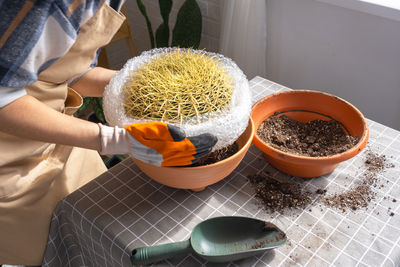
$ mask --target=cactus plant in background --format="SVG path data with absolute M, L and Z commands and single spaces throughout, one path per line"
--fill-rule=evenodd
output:
M 179 9 L 175 25 L 172 32 L 172 37 L 171 46 L 176 46 L 184 48 L 192 48 L 197 49 L 200 43 L 202 26 L 202 17 L 201 12 L 196 0 L 186 0 Z M 168 27 L 169 16 L 172 6 L 172 0 L 159 0 L 160 11 L 163 21 L 156 31 L 156 36 L 154 37 L 151 23 L 149 19 L 144 5 L 141 0 L 136 0 L 137 4 L 140 11 L 145 18 L 152 48 L 159 47 L 169 47 L 169 25 Z

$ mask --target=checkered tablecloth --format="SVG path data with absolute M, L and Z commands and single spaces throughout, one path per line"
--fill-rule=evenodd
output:
M 230 263 L 214 264 L 205 261 L 195 255 L 191 254 L 160 262 L 154 266 L 358 266 L 400 266 L 400 132 L 368 119 L 370 131 L 370 138 L 366 149 L 354 158 L 340 164 L 338 168 L 328 175 L 312 179 L 303 179 L 283 174 L 269 165 L 256 147 L 252 146 L 239 166 L 230 176 L 200 192 L 170 188 L 159 184 L 144 175 L 130 159 L 125 160 L 82 188 L 69 195 L 58 204 L 52 219 L 49 238 L 43 266 L 132 266 L 129 259 L 132 250 L 137 247 L 180 241 L 188 239 L 194 226 L 207 218 L 228 215 L 248 216 L 263 219 L 274 223 L 287 234 L 288 240 L 286 245 L 261 255 Z M 342 192 L 356 184 L 366 170 L 364 163 L 367 150 L 385 156 L 395 167 L 386 169 L 378 175 L 378 184 L 382 185 L 373 188 L 377 195 L 367 208 L 347 212 L 324 206 L 317 195 L 313 197 L 313 202 L 305 209 L 288 211 L 284 213 L 270 213 L 262 209 L 254 197 L 255 193 L 246 176 L 262 170 L 268 171 L 277 179 L 301 184 L 304 189 L 314 191 L 320 188 L 327 190 L 327 194 Z M 260 77 L 256 77 L 250 81 L 254 102 L 266 95 L 289 89 Z

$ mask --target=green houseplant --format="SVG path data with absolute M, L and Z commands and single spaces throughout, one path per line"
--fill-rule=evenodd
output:
M 170 35 L 169 22 L 169 16 L 172 8 L 173 0 L 159 0 L 159 5 L 160 11 L 163 21 L 158 27 L 154 36 L 151 23 L 146 11 L 145 7 L 141 0 L 136 0 L 137 4 L 140 11 L 145 18 L 149 36 L 151 45 L 151 48 L 160 47 L 176 46 L 184 48 L 192 48 L 197 49 L 200 43 L 202 27 L 202 16 L 200 8 L 195 0 L 187 0 L 183 3 L 178 12 L 175 25 L 172 31 L 172 39 L 170 45 L 169 44 Z
M 78 110 L 78 114 L 82 114 L 83 113 L 91 106 L 93 111 L 92 115 L 89 114 L 88 120 L 95 122 L 105 123 L 105 117 L 103 112 L 102 103 L 102 97 L 84 97 L 82 105 Z

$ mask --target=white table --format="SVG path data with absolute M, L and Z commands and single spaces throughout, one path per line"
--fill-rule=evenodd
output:
M 287 233 L 288 241 L 286 245 L 259 256 L 225 264 L 212 264 L 192 255 L 180 257 L 158 263 L 156 266 L 341 266 L 400 266 L 400 132 L 368 119 L 370 131 L 370 138 L 366 149 L 355 157 L 340 164 L 338 168 L 328 175 L 312 179 L 303 179 L 286 175 L 276 170 L 266 162 L 261 152 L 253 144 L 237 169 L 227 178 L 201 192 L 174 189 L 159 184 L 146 177 L 130 159 L 126 159 L 90 183 L 68 196 L 59 203 L 53 217 L 47 249 L 43 266 L 131 266 L 129 258 L 132 250 L 137 247 L 179 241 L 189 238 L 191 231 L 196 224 L 207 218 L 226 215 L 233 215 L 254 217 L 270 221 Z M 346 212 L 325 206 L 315 197 L 310 205 L 304 209 L 289 211 L 284 214 L 267 212 L 261 209 L 254 197 L 254 191 L 246 176 L 261 170 L 267 170 L 278 179 L 301 184 L 306 189 L 313 191 L 319 188 L 327 190 L 327 194 L 346 190 L 355 184 L 364 170 L 365 153 L 368 149 L 380 155 L 384 154 L 395 167 L 387 169 L 378 175 L 379 183 L 384 184 L 382 188 L 373 188 L 377 195 L 367 208 Z M 279 91 L 289 89 L 260 77 L 256 77 L 250 81 L 254 102 L 266 95 Z M 395 214 L 390 217 L 389 209 Z

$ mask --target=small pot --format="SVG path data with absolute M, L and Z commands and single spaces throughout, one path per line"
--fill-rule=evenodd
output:
M 190 189 L 193 191 L 202 191 L 208 186 L 218 182 L 226 177 L 233 172 L 233 171 L 239 164 L 247 152 L 252 142 L 255 131 L 255 128 L 252 120 L 250 118 L 247 128 L 239 137 L 236 141 L 238 145 L 238 152 L 228 158 L 212 164 L 194 167 L 160 167 L 148 164 L 132 157 L 132 158 L 136 164 L 147 176 L 161 184 L 172 187 L 182 189 Z
M 340 162 L 350 159 L 359 153 L 366 145 L 368 140 L 369 134 L 367 123 L 363 115 L 358 109 L 348 102 L 340 98 L 333 95 L 316 91 L 306 90 L 291 90 L 280 92 L 266 96 L 253 105 L 251 115 L 255 125 L 256 131 L 261 123 L 266 119 L 277 112 L 281 115 L 285 115 L 297 121 L 304 123 L 317 119 L 326 120 L 334 119 L 341 123 L 346 133 L 359 138 L 359 142 L 353 147 L 342 153 L 329 156 L 319 157 L 312 157 L 290 154 L 274 148 L 263 141 L 255 134 L 253 142 L 260 150 L 264 152 L 264 156 L 270 164 L 282 172 L 295 176 L 306 178 L 318 177 L 331 172 L 337 167 Z

